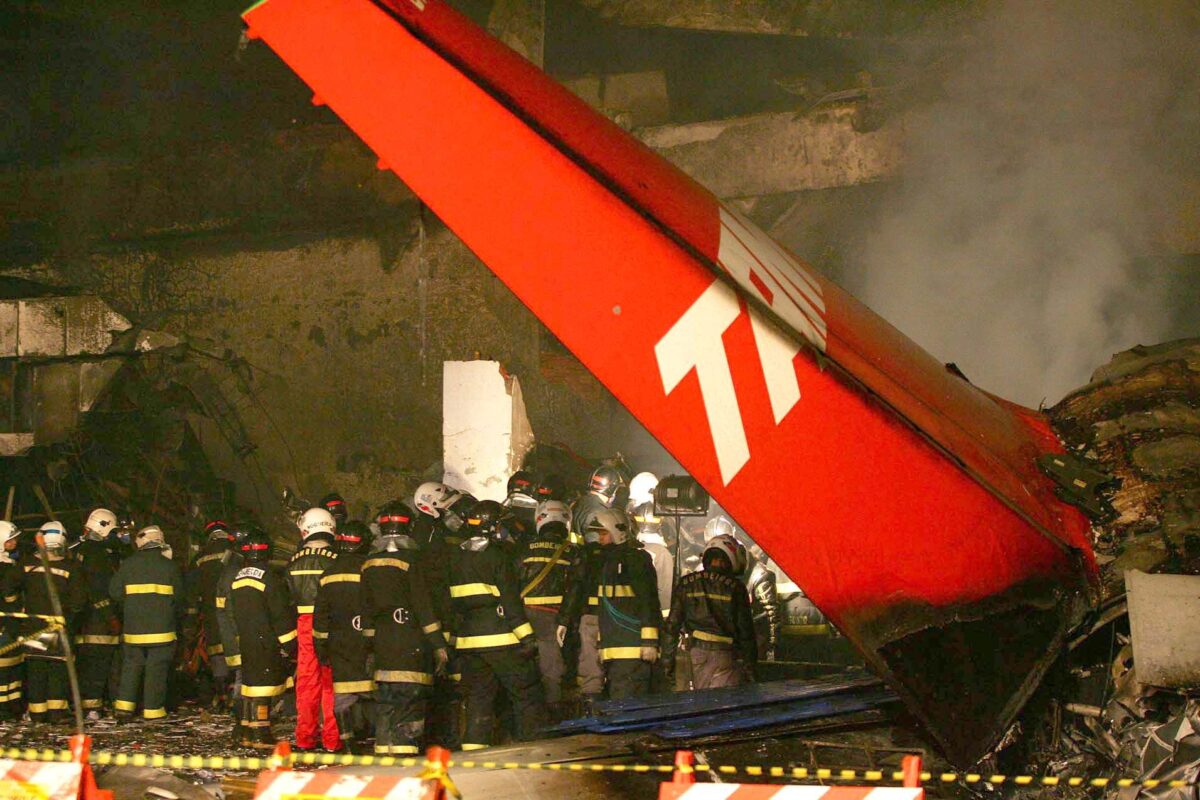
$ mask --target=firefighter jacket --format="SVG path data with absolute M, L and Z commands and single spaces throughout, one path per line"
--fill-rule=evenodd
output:
M 631 544 L 603 547 L 597 590 L 599 601 L 600 656 L 602 661 L 641 659 L 641 647 L 658 647 L 661 620 L 655 573 L 648 553 Z
M 374 687 L 368 665 L 370 643 L 364 632 L 364 618 L 361 587 L 362 571 L 367 555 L 358 553 L 341 553 L 320 579 L 316 598 L 313 622 L 313 645 L 320 661 L 331 666 L 334 692 L 342 694 L 371 692 Z M 369 622 L 365 627 L 370 630 Z
M 199 613 L 207 655 L 225 655 L 217 616 L 216 597 L 218 582 L 225 565 L 236 557 L 229 542 L 217 540 L 207 542 L 193 562 L 188 578 L 189 608 L 196 608 Z
M 777 643 L 780 624 L 780 612 L 778 599 L 776 575 L 761 562 L 755 561 L 748 570 L 745 579 L 751 599 L 754 624 L 760 639 L 764 640 L 769 648 L 773 650 Z
M 432 686 L 434 682 L 432 651 L 447 647 L 441 623 L 434 614 L 429 590 L 422 576 L 417 560 L 418 550 L 403 550 L 373 552 L 362 565 L 361 598 L 368 629 L 375 631 L 371 638 L 374 657 L 373 679 L 378 683 L 402 683 Z
M 451 608 L 449 591 L 451 566 L 455 558 L 458 545 L 453 543 L 436 528 L 429 542 L 418 551 L 410 552 L 406 558 L 415 559 L 421 578 L 430 594 L 430 601 L 433 615 L 442 625 L 443 647 L 452 644 L 453 628 L 453 613 Z M 461 540 L 453 538 L 461 544 Z
M 639 535 L 642 547 L 649 556 L 656 575 L 659 604 L 664 618 L 669 614 L 671 606 L 672 590 L 675 579 L 675 559 L 662 536 L 656 532 Z
M 160 547 L 148 547 L 135 552 L 124 561 L 109 581 L 109 593 L 111 600 L 122 608 L 122 640 L 124 644 L 144 646 L 173 643 L 177 637 L 177 630 L 186 610 L 182 573 L 175 562 L 167 558 Z
M 230 600 L 233 582 L 244 564 L 242 554 L 229 550 L 227 559 L 223 562 L 214 587 L 213 604 L 218 637 L 217 641 L 227 664 L 230 668 L 240 667 L 241 661 L 236 622 Z
M 18 594 L 25 613 L 45 617 L 55 617 L 54 607 L 45 579 L 46 569 L 37 553 L 25 557 L 19 563 L 19 570 L 10 573 L 10 584 L 0 591 L 6 598 Z M 67 624 L 72 622 L 76 614 L 86 605 L 87 589 L 78 561 L 71 558 L 54 559 L 48 557 L 49 571 L 54 588 L 58 596 Z M 47 619 L 29 619 L 22 627 L 24 633 L 28 634 L 45 628 L 53 620 Z
M 596 615 L 599 609 L 599 599 L 597 593 L 601 565 L 605 556 L 599 544 L 591 543 L 583 546 L 575 561 L 564 600 L 557 619 L 558 624 L 571 628 L 576 627 L 582 615 Z
M 9 617 L 0 617 L 0 688 L 0 704 L 18 700 L 22 695 L 22 683 L 17 674 L 10 671 L 22 663 L 24 655 L 17 649 L 9 646 L 15 643 L 21 632 L 20 620 Z M 20 580 L 22 573 L 20 565 L 0 554 L 0 612 L 16 612 L 20 610 Z
M 467 540 L 455 551 L 451 569 L 452 582 L 449 587 L 450 601 L 454 617 L 455 647 L 458 652 L 488 650 L 535 642 L 535 634 L 525 615 L 519 592 L 517 576 L 512 560 L 486 537 L 474 537 Z
M 120 556 L 108 541 L 84 539 L 75 551 L 80 566 L 87 593 L 86 607 L 82 610 L 78 633 L 73 640 L 78 644 L 105 645 L 120 645 L 120 619 L 109 592 L 109 583 L 121 564 Z
M 682 577 L 675 588 L 671 610 L 666 625 L 664 662 L 671 665 L 680 634 L 687 634 L 691 640 L 691 647 L 703 649 L 734 650 L 747 667 L 753 669 L 757 661 L 757 649 L 749 596 L 743 583 L 732 575 L 710 571 L 697 571 Z
M 296 611 L 289 593 L 287 577 L 267 562 L 245 563 L 235 574 L 226 608 L 232 611 L 237 629 L 242 675 L 242 698 L 274 697 L 282 694 L 292 685 L 291 666 L 297 647 Z
M 320 538 L 305 545 L 293 555 L 287 566 L 288 583 L 292 600 L 295 605 L 297 614 L 313 614 L 319 581 L 326 570 L 336 559 L 336 554 L 333 548 Z
M 536 536 L 521 548 L 518 554 L 518 568 L 522 599 L 526 607 L 540 607 L 558 611 L 562 605 L 568 592 L 577 557 L 577 548 L 566 538 L 547 534 Z
M 594 515 L 600 511 L 610 507 L 608 503 L 595 493 L 589 492 L 576 500 L 572 508 L 572 522 L 571 531 L 574 542 L 580 543 L 585 541 L 585 535 L 588 524 Z

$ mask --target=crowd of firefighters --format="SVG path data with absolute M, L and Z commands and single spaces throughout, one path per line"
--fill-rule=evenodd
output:
M 760 551 L 752 557 L 722 515 L 706 521 L 702 535 L 686 535 L 655 514 L 655 476 L 642 472 L 626 484 L 620 470 L 604 464 L 593 471 L 585 491 L 571 499 L 556 478 L 520 471 L 510 478 L 506 501 L 479 500 L 440 483 L 422 483 L 409 501 L 388 501 L 369 523 L 348 519 L 344 500 L 334 493 L 298 516 L 299 547 L 285 564 L 273 561 L 274 539 L 256 523 L 208 522 L 203 545 L 184 574 L 157 525 L 139 528 L 105 508 L 92 511 L 75 543 L 60 522 L 46 522 L 31 546 L 12 523 L 0 523 L 0 715 L 40 722 L 61 722 L 69 712 L 66 660 L 54 648 L 62 630 L 70 632 L 83 712 L 165 719 L 169 679 L 180 637 L 201 642 L 218 706 L 225 699 L 237 718 L 236 743 L 253 747 L 273 747 L 272 720 L 284 699 L 296 702 L 295 749 L 361 752 L 372 738 L 375 754 L 414 754 L 429 743 L 466 751 L 533 737 L 553 721 L 587 711 L 598 698 L 621 699 L 674 688 L 715 688 L 754 680 L 760 657 L 770 657 L 778 632 L 773 586 Z

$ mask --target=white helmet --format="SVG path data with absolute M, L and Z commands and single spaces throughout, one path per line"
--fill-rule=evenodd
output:
M 659 478 L 650 472 L 641 472 L 634 476 L 629 484 L 629 508 L 635 508 L 653 501 L 653 493 L 659 482 Z
M 734 536 L 735 532 L 735 528 L 732 522 L 727 518 L 723 516 L 718 516 L 709 520 L 706 524 L 704 530 L 704 539 L 706 543 L 713 541 L 717 536 Z
M 50 552 L 61 553 L 65 553 L 67 546 L 67 537 L 66 530 L 62 523 L 58 521 L 52 520 L 45 523 L 40 527 L 39 532 L 45 549 Z
M 313 507 L 304 512 L 300 517 L 297 524 L 305 540 L 320 534 L 326 534 L 332 539 L 336 531 L 336 521 L 329 511 L 321 507 Z
M 708 541 L 705 547 L 703 560 L 707 568 L 708 554 L 712 551 L 719 551 L 727 558 L 733 570 L 732 574 L 736 576 L 744 573 L 747 567 L 747 555 L 745 547 L 740 544 L 732 534 L 720 534 Z
M 450 487 L 443 483 L 430 481 L 423 483 L 417 488 L 414 494 L 414 505 L 418 511 L 434 518 L 439 518 L 441 510 L 449 506 L 451 500 L 456 493 Z
M 84 530 L 86 538 L 97 540 L 104 540 L 116 526 L 117 518 L 114 512 L 105 508 L 96 508 L 91 512 L 84 525 Z
M 156 525 L 148 525 L 137 532 L 134 538 L 134 544 L 139 550 L 148 547 L 156 547 L 163 548 L 166 546 L 164 533 L 160 527 Z
M 12 522 L 5 520 L 0 520 L 0 549 L 8 542 L 17 538 L 20 534 L 20 529 Z
M 621 545 L 632 539 L 634 535 L 633 526 L 627 514 L 619 509 L 607 508 L 599 511 L 592 517 L 588 525 L 589 529 L 594 531 L 598 534 L 602 531 L 609 531 L 613 545 Z
M 543 526 L 552 523 L 562 523 L 568 531 L 571 523 L 571 514 L 566 504 L 560 501 L 550 500 L 538 504 L 535 517 L 536 531 L 541 534 Z

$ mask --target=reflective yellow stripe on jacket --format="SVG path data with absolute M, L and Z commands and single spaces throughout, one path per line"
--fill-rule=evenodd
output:
M 174 595 L 174 586 L 163 584 L 127 584 L 125 587 L 125 594 L 130 595 L 145 594 Z
M 122 634 L 123 640 L 126 644 L 143 645 L 164 644 L 176 641 L 176 633 L 172 630 L 171 632 L 159 633 L 138 634 L 126 633 Z
M 500 592 L 498 587 L 492 584 L 478 583 L 452 585 L 449 587 L 450 597 L 455 598 L 489 595 L 496 597 L 500 597 Z

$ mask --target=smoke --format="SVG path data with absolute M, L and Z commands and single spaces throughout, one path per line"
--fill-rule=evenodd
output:
M 1200 191 L 1200 58 L 1196 5 L 1086 0 L 1000 0 L 974 26 L 967 45 L 942 64 L 940 90 L 911 116 L 909 160 L 902 180 L 887 197 L 863 240 L 856 295 L 941 360 L 956 362 L 977 385 L 1029 405 L 1056 400 L 1079 385 L 1114 352 L 1159 340 L 1168 328 L 1169 282 L 1140 274 L 1137 259 L 1163 252 L 1162 236 L 1179 217 L 1190 185 L 1192 204 Z

